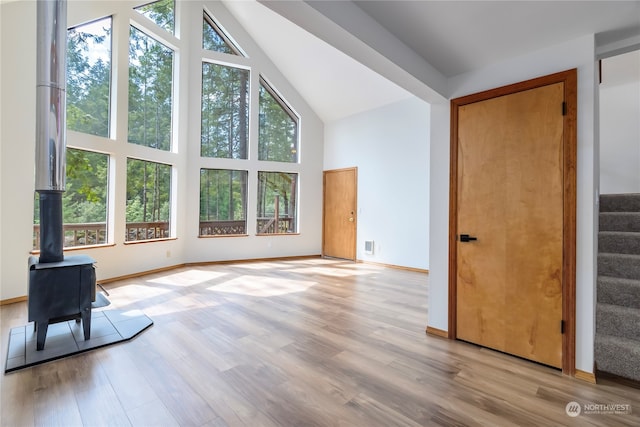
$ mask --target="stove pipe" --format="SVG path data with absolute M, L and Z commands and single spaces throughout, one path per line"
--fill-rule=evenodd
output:
M 35 166 L 36 170 L 35 189 L 39 193 L 40 205 L 40 263 L 59 262 L 64 260 L 63 250 L 64 244 L 62 209 L 62 194 L 65 190 L 66 136 L 66 65 L 67 7 L 66 0 L 37 0 L 37 56 L 36 153 Z

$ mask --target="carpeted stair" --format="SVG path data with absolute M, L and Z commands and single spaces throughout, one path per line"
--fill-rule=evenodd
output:
M 640 194 L 614 194 L 600 196 L 600 206 L 598 248 L 598 268 L 596 322 L 595 359 L 598 370 L 640 382 Z

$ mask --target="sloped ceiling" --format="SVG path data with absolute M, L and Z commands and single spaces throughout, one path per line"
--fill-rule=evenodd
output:
M 607 42 L 607 35 L 624 29 L 640 35 L 640 2 L 636 1 L 364 1 L 358 0 L 356 5 L 447 77 L 465 73 L 522 53 L 539 49 L 589 34 L 603 34 L 603 41 Z
M 447 97 L 445 86 L 449 77 L 468 72 L 516 55 L 557 44 L 589 34 L 596 34 L 596 41 L 602 45 L 624 37 L 635 40 L 640 49 L 640 1 L 407 1 L 401 0 L 281 1 L 277 0 L 245 1 L 223 0 L 226 6 L 325 122 L 334 120 L 407 97 L 409 92 L 428 100 L 426 96 L 407 86 L 401 88 L 360 63 L 362 51 L 370 48 L 389 62 L 406 71 L 413 79 Z M 345 34 L 362 43 L 348 45 Z M 443 82 L 438 88 L 430 83 Z

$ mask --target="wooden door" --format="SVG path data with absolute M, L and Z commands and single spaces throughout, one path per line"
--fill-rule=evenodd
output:
M 324 171 L 323 176 L 323 256 L 356 261 L 357 197 L 357 168 L 352 168 Z
M 567 197 L 574 197 L 566 191 L 575 180 L 575 171 L 566 171 L 573 163 L 568 162 L 565 128 L 565 81 L 518 89 L 514 92 L 456 106 L 456 153 L 451 152 L 455 162 L 454 190 L 455 222 L 453 279 L 455 283 L 455 324 L 456 338 L 519 356 L 555 367 L 563 367 L 563 332 L 565 279 L 571 276 L 565 257 L 567 240 L 572 234 L 564 229 L 572 218 L 564 210 L 575 206 L 575 201 L 567 203 Z

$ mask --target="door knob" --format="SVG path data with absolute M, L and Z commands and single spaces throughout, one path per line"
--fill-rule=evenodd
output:
M 349 219 L 350 222 L 353 222 L 354 220 L 353 216 L 352 218 L 351 216 Z
M 461 234 L 460 237 L 460 241 L 463 242 L 477 241 L 477 237 L 471 236 L 467 234 Z

